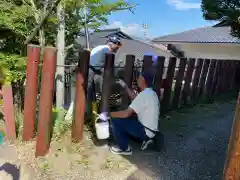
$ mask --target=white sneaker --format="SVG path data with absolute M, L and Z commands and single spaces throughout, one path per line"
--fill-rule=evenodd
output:
M 141 146 L 141 150 L 146 150 L 147 149 L 149 144 L 153 143 L 153 141 L 154 140 L 150 139 L 146 141 L 143 141 Z
M 112 154 L 125 155 L 131 155 L 132 154 L 132 150 L 130 146 L 129 146 L 127 150 L 125 150 L 125 151 L 121 149 L 117 146 L 113 146 L 110 148 L 110 152 L 114 153 Z

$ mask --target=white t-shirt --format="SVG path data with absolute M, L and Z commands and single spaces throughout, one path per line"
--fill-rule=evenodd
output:
M 137 115 L 140 122 L 145 126 L 153 130 L 158 130 L 159 112 L 160 106 L 157 94 L 156 93 L 152 88 L 146 88 L 144 91 L 140 92 L 132 102 L 129 107 L 135 111 Z M 154 135 L 155 134 L 145 128 L 145 131 L 148 137 L 152 138 Z
M 90 54 L 90 65 L 95 66 L 104 66 L 105 60 L 105 54 L 110 52 L 109 46 L 107 45 L 101 45 L 99 46 L 98 46 L 92 49 L 91 53 Z M 102 69 L 99 67 L 94 67 L 97 69 Z

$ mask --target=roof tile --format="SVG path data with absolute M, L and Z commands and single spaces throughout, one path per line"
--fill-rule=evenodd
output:
M 191 43 L 233 43 L 238 44 L 240 43 L 240 39 L 231 35 L 231 30 L 229 26 L 225 26 L 221 27 L 205 27 L 191 30 L 175 34 L 159 37 L 156 38 L 152 40 L 153 42 L 157 43 L 172 42 Z

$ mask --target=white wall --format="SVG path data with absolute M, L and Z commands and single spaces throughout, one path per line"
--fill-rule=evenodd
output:
M 240 60 L 240 45 L 236 44 L 203 44 L 188 43 L 184 44 L 175 44 L 175 45 L 179 50 L 184 51 L 184 53 L 186 57 L 199 58 L 219 59 L 229 59 Z

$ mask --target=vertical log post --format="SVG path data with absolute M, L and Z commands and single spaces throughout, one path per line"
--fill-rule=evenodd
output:
M 214 71 L 212 84 L 211 89 L 212 96 L 214 94 L 215 94 L 217 87 L 218 79 L 220 71 L 220 68 L 221 62 L 222 61 L 218 60 L 217 59 L 216 64 Z
M 198 84 L 199 86 L 199 83 L 200 77 L 203 64 L 204 59 L 203 61 L 203 59 L 198 59 L 196 64 L 195 71 L 193 79 L 191 96 L 191 101 L 194 105 L 195 104 L 198 90 L 199 88 Z
M 109 98 L 111 94 L 111 86 L 113 82 L 114 78 L 114 62 L 115 58 L 114 54 L 106 54 L 106 56 L 104 68 L 104 73 L 103 78 L 104 78 L 103 82 L 103 86 L 102 91 L 100 111 L 103 112 L 109 112 Z
M 232 69 L 231 60 L 227 60 L 227 69 L 224 85 L 224 90 L 227 91 L 230 89 L 230 82 L 231 76 L 230 78 Z
M 231 76 L 230 89 L 233 90 L 235 82 L 235 78 L 236 66 L 236 61 L 234 60 L 233 59 L 231 65 L 232 63 L 232 72 Z
M 152 60 L 152 56 L 144 55 L 142 68 L 142 72 L 148 71 L 152 71 L 153 70 L 152 67 L 152 62 L 153 64 Z
M 200 88 L 199 86 L 198 98 L 202 96 L 201 95 L 203 94 L 205 88 L 206 80 L 208 72 L 210 61 L 210 59 L 205 59 L 204 64 L 202 70 L 201 76 L 199 84 Z
M 236 108 L 234 120 L 232 125 L 232 129 L 228 147 L 226 161 L 225 159 L 225 164 L 223 174 L 223 179 L 226 180 L 236 180 L 240 179 L 240 165 L 239 167 L 240 161 L 240 139 L 240 135 L 239 137 L 240 131 L 240 91 L 239 93 Z
M 161 56 L 159 56 L 157 60 L 157 63 L 155 68 L 156 74 L 155 73 L 155 78 L 153 86 L 153 88 L 157 94 L 160 100 L 161 92 L 160 90 L 162 82 L 162 77 L 164 69 L 165 57 Z
M 223 73 L 222 74 L 223 68 L 223 60 L 219 60 L 218 75 L 216 87 L 215 92 L 217 94 L 221 92 L 221 88 Z
M 78 66 L 76 72 L 76 87 L 75 98 L 74 117 L 72 123 L 72 139 L 77 142 L 79 142 L 81 141 L 83 137 L 84 124 L 86 105 L 87 92 L 88 80 L 88 73 L 90 56 L 90 52 L 86 50 L 85 50 L 79 53 L 79 55 Z
M 53 103 L 54 85 L 55 76 L 56 68 L 56 48 L 52 47 L 46 47 L 44 50 L 43 62 L 42 71 L 41 85 L 40 94 L 39 115 L 38 126 L 38 132 L 36 146 L 36 151 L 35 156 L 45 156 L 47 153 L 49 149 L 50 141 L 50 137 L 52 129 L 52 107 Z
M 13 95 L 12 88 L 11 84 L 6 84 L 4 85 L 3 86 L 3 105 L 5 122 L 6 132 L 7 138 L 10 140 L 15 140 L 16 138 L 16 130 L 15 123 L 14 112 Z
M 223 93 L 224 93 L 226 89 L 225 85 L 226 79 L 227 74 L 228 64 L 227 60 L 223 60 L 223 64 L 221 73 L 222 73 L 221 81 L 221 85 L 220 92 Z
M 127 85 L 127 86 L 131 88 L 132 87 L 133 75 L 134 68 L 135 56 L 133 55 L 127 55 L 126 57 L 126 61 L 124 69 L 124 81 Z M 123 108 L 125 108 L 129 105 L 130 101 L 129 96 L 125 93 L 124 92 L 123 99 Z
M 25 91 L 24 108 L 24 119 L 23 136 L 23 140 L 28 141 L 32 139 L 34 135 L 34 130 L 36 119 L 36 107 L 37 103 L 38 85 L 38 68 L 40 57 L 40 47 L 38 46 L 33 45 L 29 45 L 27 49 L 27 64 L 26 85 Z
M 176 77 L 176 81 L 174 90 L 174 94 L 172 104 L 172 108 L 174 109 L 178 108 L 179 104 L 180 94 L 181 96 L 182 83 L 183 79 L 186 66 L 187 60 L 186 58 L 181 58 L 180 61 L 179 67 Z
M 171 92 L 172 84 L 174 76 L 175 71 L 176 61 L 177 60 L 176 57 L 172 57 L 169 59 L 169 63 L 168 66 L 166 79 L 165 81 L 166 83 L 164 87 L 164 95 L 162 100 L 161 109 L 161 114 L 163 114 L 163 115 L 168 111 L 169 107 L 170 100 L 171 96 Z
M 190 95 L 192 76 L 195 64 L 195 59 L 191 58 L 188 61 L 187 65 L 187 69 L 184 79 L 184 85 L 182 94 L 183 104 L 186 105 L 188 104 L 188 99 Z
M 209 70 L 206 82 L 206 86 L 205 91 L 207 98 L 207 100 L 211 100 L 212 95 L 211 91 L 211 87 L 213 82 L 213 78 L 215 66 L 216 64 L 216 60 L 212 59 L 209 67 Z

